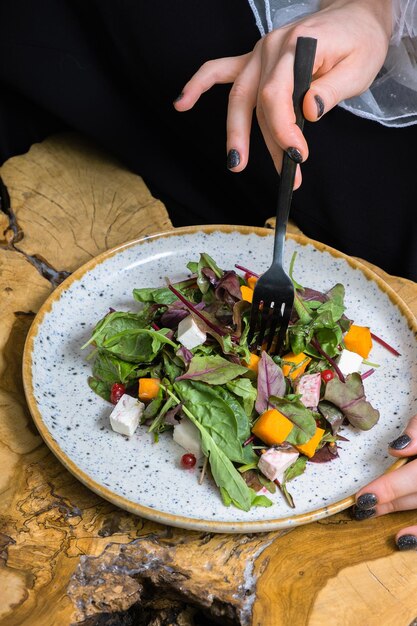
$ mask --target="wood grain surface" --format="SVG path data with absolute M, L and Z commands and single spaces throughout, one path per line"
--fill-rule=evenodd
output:
M 401 513 L 359 523 L 351 519 L 348 511 L 290 531 L 249 535 L 212 535 L 159 526 L 118 509 L 81 485 L 51 454 L 34 427 L 25 402 L 21 376 L 21 361 L 25 337 L 34 315 L 54 287 L 74 269 L 102 251 L 142 235 L 173 228 L 163 205 L 151 197 L 143 181 L 78 137 L 67 133 L 33 146 L 27 154 L 12 158 L 0 168 L 0 174 L 10 193 L 10 204 L 3 189 L 0 216 L 0 595 L 0 625 L 63 626 L 74 624 L 143 624 L 155 626 L 204 626 L 214 619 L 221 624 L 264 626 L 317 626 L 323 624 L 366 626 L 409 626 L 417 616 L 417 552 L 397 553 L 393 538 L 398 529 L 415 522 L 416 512 Z M 417 285 L 403 279 L 390 277 L 373 267 L 417 314 Z

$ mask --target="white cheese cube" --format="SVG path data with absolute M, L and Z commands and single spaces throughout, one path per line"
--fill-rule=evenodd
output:
M 299 453 L 292 450 L 278 450 L 270 447 L 260 458 L 258 463 L 258 467 L 262 474 L 272 481 L 277 480 L 283 482 L 284 471 L 292 465 L 298 457 Z
M 360 355 L 354 352 L 344 349 L 342 352 L 338 362 L 338 366 L 343 375 L 347 376 L 349 374 L 354 372 L 358 372 L 361 366 L 363 359 Z
M 197 460 L 203 455 L 200 443 L 200 433 L 197 427 L 187 418 L 182 418 L 180 422 L 174 426 L 173 437 L 174 441 L 182 447 L 188 452 L 194 454 Z
M 308 408 L 317 408 L 320 399 L 321 377 L 321 373 L 309 374 L 301 376 L 296 385 L 296 394 L 302 394 L 300 399 L 301 403 Z
M 124 394 L 117 403 L 110 415 L 110 420 L 111 428 L 116 432 L 131 437 L 134 433 L 139 423 L 139 421 L 144 409 L 144 404 L 128 394 Z
M 180 322 L 178 326 L 177 337 L 178 341 L 185 347 L 190 350 L 202 344 L 206 341 L 206 333 L 200 330 L 198 326 L 191 315 L 189 315 Z

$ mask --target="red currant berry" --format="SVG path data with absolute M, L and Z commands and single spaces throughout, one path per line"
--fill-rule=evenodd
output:
M 328 369 L 321 371 L 321 377 L 323 381 L 323 382 L 327 383 L 328 382 L 334 378 L 334 373 L 332 370 Z
M 126 389 L 124 384 L 118 383 L 114 383 L 111 388 L 111 391 L 110 400 L 112 404 L 116 404 L 125 393 Z
M 181 458 L 181 463 L 184 468 L 191 468 L 195 466 L 196 462 L 196 458 L 194 454 L 190 453 L 185 453 Z

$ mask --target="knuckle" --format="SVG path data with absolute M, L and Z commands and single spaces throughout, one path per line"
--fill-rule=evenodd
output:
M 390 513 L 394 508 L 394 501 L 401 495 L 396 492 L 395 483 L 389 479 L 391 477 L 387 476 L 387 480 L 385 482 L 383 486 L 382 498 L 380 498 L 384 504 L 384 506 L 390 508 Z
M 215 83 L 219 77 L 219 65 L 218 60 L 209 60 L 204 63 L 200 68 L 199 72 L 200 76 L 207 80 L 208 79 L 212 79 Z
M 212 71 L 216 64 L 216 61 L 212 59 L 205 62 L 201 65 L 200 70 L 202 72 L 209 73 Z
M 229 94 L 229 102 L 239 101 L 247 99 L 249 94 L 247 88 L 240 82 L 235 82 L 232 87 Z
M 267 82 L 260 87 L 258 97 L 261 103 L 266 106 L 269 107 L 276 102 L 276 98 L 275 89 L 271 82 Z
M 303 37 L 310 36 L 311 29 L 308 24 L 302 22 L 294 25 L 290 30 L 288 36 L 288 43 L 290 46 L 295 48 L 297 41 L 298 37 Z
M 394 512 L 397 511 L 397 508 L 394 500 L 390 500 L 390 501 L 384 504 L 384 514 L 389 514 Z

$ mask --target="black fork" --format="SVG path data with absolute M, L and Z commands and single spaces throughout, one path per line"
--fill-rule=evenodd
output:
M 294 288 L 291 280 L 285 271 L 283 265 L 283 255 L 287 223 L 291 204 L 296 168 L 296 163 L 284 152 L 278 199 L 274 242 L 273 259 L 271 266 L 257 281 L 254 291 L 250 320 L 250 326 L 248 336 L 249 346 L 255 338 L 257 353 L 263 349 L 269 352 L 278 352 L 283 344 L 291 315 L 294 299 Z M 294 65 L 294 81 L 293 102 L 297 125 L 303 130 L 304 120 L 302 109 L 303 99 L 310 86 L 317 43 L 317 39 L 305 37 L 297 37 Z

